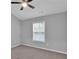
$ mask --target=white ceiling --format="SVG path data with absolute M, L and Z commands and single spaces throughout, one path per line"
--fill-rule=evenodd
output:
M 32 8 L 26 7 L 22 12 L 20 9 L 21 5 L 13 5 L 15 4 L 11 5 L 11 10 L 12 14 L 21 20 L 26 20 L 30 18 L 38 17 L 48 15 L 62 12 L 67 11 L 67 0 L 33 0 L 30 4 L 36 7 L 34 8 L 36 9 L 30 9 Z M 20 0 L 11 0 L 15 2 L 16 1 L 22 1 Z

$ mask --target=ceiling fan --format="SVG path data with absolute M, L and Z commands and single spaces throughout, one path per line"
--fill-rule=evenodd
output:
M 11 4 L 21 4 L 22 5 L 20 9 L 21 10 L 22 10 L 26 7 L 28 6 L 33 9 L 36 8 L 30 4 L 29 3 L 34 0 L 22 0 L 22 2 L 11 2 Z

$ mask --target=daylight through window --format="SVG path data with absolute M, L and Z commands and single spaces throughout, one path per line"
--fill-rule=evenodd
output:
M 33 26 L 33 40 L 43 42 L 45 42 L 45 22 L 40 22 L 38 23 L 34 23 Z

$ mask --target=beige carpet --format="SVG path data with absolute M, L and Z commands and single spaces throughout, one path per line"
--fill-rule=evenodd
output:
M 66 55 L 54 52 L 51 52 L 39 49 L 29 47 L 21 45 L 22 46 L 15 47 L 17 48 L 12 48 L 11 53 L 12 51 L 11 55 L 11 59 L 67 59 Z

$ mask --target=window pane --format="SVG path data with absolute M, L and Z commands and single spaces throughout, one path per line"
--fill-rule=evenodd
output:
M 44 32 L 45 30 L 45 23 L 43 22 L 39 23 L 34 23 L 33 26 L 33 32 Z
M 41 23 L 34 23 L 33 26 L 33 40 L 38 41 L 45 42 L 45 23 L 43 22 L 39 22 Z
M 38 33 L 40 32 L 34 32 L 33 35 L 33 40 L 38 41 L 44 42 L 45 40 L 44 33 L 42 32 Z

